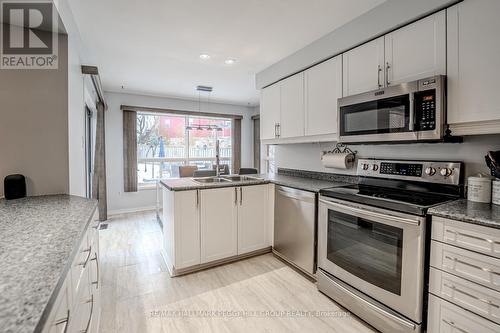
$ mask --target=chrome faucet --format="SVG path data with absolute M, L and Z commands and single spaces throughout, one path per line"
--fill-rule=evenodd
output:
M 216 153 L 215 151 L 216 157 L 216 177 L 220 177 L 220 146 L 218 138 L 216 141 Z

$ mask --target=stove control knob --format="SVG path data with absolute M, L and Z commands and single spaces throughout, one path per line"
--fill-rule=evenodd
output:
M 373 164 L 371 169 L 373 170 L 371 171 L 376 171 L 380 168 L 379 167 L 377 164 Z
M 436 169 L 432 167 L 428 167 L 425 169 L 425 173 L 430 176 L 432 176 L 436 174 Z
M 363 170 L 368 170 L 369 168 L 369 164 L 364 163 L 362 166 Z
M 449 177 L 453 172 L 451 169 L 447 168 L 442 168 L 440 172 L 441 175 L 445 177 Z

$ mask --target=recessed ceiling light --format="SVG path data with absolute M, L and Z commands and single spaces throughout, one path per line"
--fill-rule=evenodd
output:
M 210 59 L 210 55 L 208 54 L 200 54 L 200 59 L 205 60 L 206 60 Z
M 225 64 L 228 65 L 232 65 L 236 63 L 236 59 L 232 58 L 229 58 L 225 60 Z

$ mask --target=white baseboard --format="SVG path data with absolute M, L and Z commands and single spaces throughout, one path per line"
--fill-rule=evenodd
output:
M 108 216 L 131 213 L 148 211 L 152 211 L 156 210 L 156 206 L 150 206 L 148 207 L 142 207 L 126 209 L 120 209 L 108 211 Z

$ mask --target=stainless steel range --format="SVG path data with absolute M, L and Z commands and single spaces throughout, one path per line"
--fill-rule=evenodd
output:
M 425 216 L 428 208 L 459 197 L 463 194 L 462 175 L 463 167 L 462 163 L 360 159 L 358 163 L 357 175 L 361 178 L 357 185 L 327 189 L 320 191 L 318 227 L 318 289 L 382 332 L 421 332 L 424 312 L 424 290 L 426 283 L 425 261 L 428 255 L 426 248 L 428 244 L 427 230 L 430 230 L 430 219 Z

